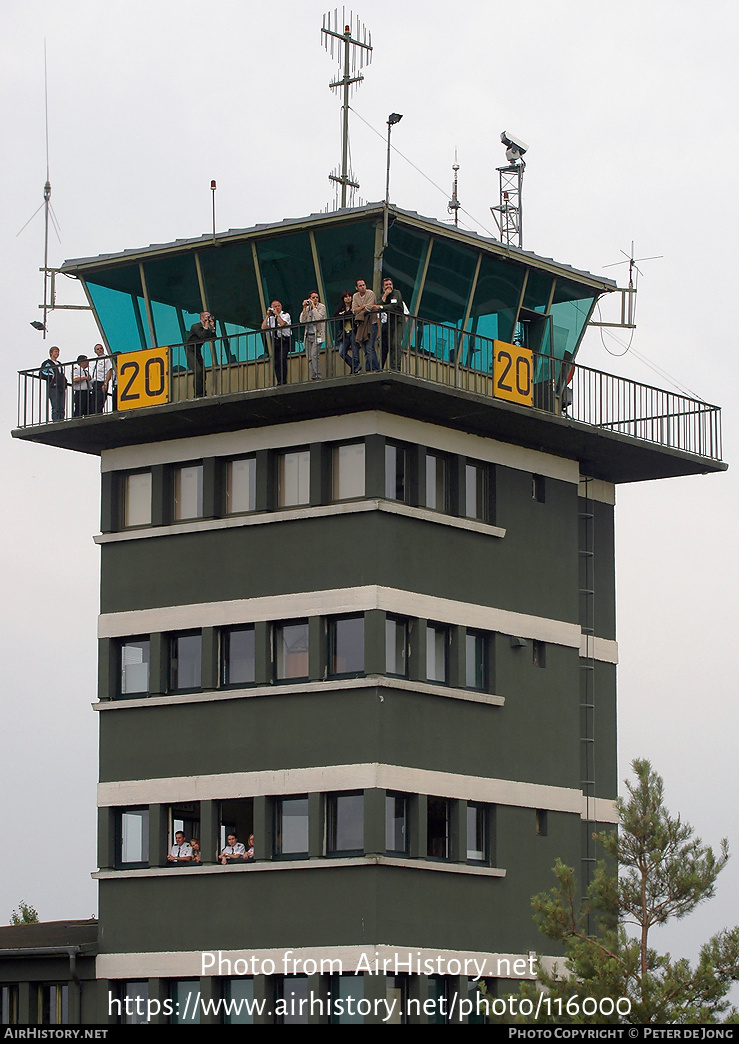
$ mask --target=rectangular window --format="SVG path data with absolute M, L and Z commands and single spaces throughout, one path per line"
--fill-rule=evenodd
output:
M 364 673 L 364 616 L 351 616 L 333 619 L 329 621 L 329 672 L 331 676 L 355 675 Z
M 486 465 L 467 462 L 465 469 L 465 514 L 467 518 L 483 521 L 488 519 L 488 469 Z
M 253 684 L 255 680 L 255 632 L 253 624 L 247 626 L 224 629 L 221 633 L 221 643 L 222 685 L 226 687 Z
M 228 1025 L 250 1025 L 254 1022 L 252 1005 L 254 1000 L 254 983 L 252 978 L 228 978 L 223 980 L 223 998 L 225 1002 L 224 1023 Z
M 363 975 L 345 973 L 330 976 L 330 989 L 331 1007 L 330 1024 L 364 1024 L 364 1016 L 361 1012 L 365 1006 L 358 1003 L 364 999 L 364 982 Z
M 449 1022 L 451 995 L 449 978 L 442 976 L 429 976 L 428 981 L 428 999 L 433 1002 L 428 1020 L 429 1024 L 445 1024 Z
M 275 799 L 274 848 L 274 855 L 278 857 L 292 857 L 307 856 L 309 844 L 308 825 L 308 796 L 281 798 Z
M 538 640 L 532 640 L 532 654 L 534 666 L 541 668 L 546 668 L 546 643 Z
M 274 667 L 276 680 L 302 679 L 308 677 L 309 671 L 309 647 L 308 620 L 300 620 L 276 624 L 273 631 L 274 651 Z
M 174 468 L 174 508 L 173 515 L 175 521 L 180 521 L 198 518 L 203 516 L 203 467 L 201 463 Z
M 406 795 L 387 792 L 386 797 L 386 852 L 406 855 L 408 851 L 408 799 Z
M 37 986 L 37 1023 L 43 1025 L 62 1025 L 69 1023 L 69 988 L 67 984 L 45 984 Z
M 117 1023 L 126 1025 L 147 1024 L 148 1016 L 149 984 L 147 980 L 125 981 L 118 984 L 118 998 L 120 1005 L 120 1011 L 117 1015 Z
M 467 803 L 467 860 L 474 862 L 484 862 L 487 857 L 487 832 L 486 828 L 487 812 L 486 806 L 473 803 Z
M 282 453 L 278 456 L 278 507 L 287 507 L 310 504 L 310 453 L 308 449 L 303 449 Z
M 428 797 L 427 826 L 427 854 L 429 858 L 445 860 L 449 858 L 449 802 L 446 798 Z
M 407 462 L 407 451 L 405 447 L 390 443 L 385 444 L 385 495 L 386 499 L 408 502 L 408 490 L 407 477 L 408 473 Z
M 409 1017 L 409 1000 L 410 996 L 409 977 L 407 973 L 401 973 L 397 975 L 386 974 L 386 997 L 390 1014 L 387 1019 L 383 1019 L 388 1025 L 397 1024 L 407 1024 Z
M 445 457 L 427 451 L 426 458 L 426 507 L 432 509 L 444 512 L 448 511 L 448 463 Z
M 386 621 L 386 665 L 385 669 L 387 674 L 402 677 L 408 677 L 408 620 L 387 616 Z
M 18 985 L 4 985 L 0 990 L 0 1025 L 16 1025 L 18 1022 L 18 1010 L 19 998 Z
M 120 695 L 140 695 L 149 693 L 150 649 L 150 639 L 129 639 L 120 645 L 121 654 L 120 661 Z
M 170 638 L 170 679 L 169 690 L 173 692 L 184 691 L 190 691 L 201 688 L 202 634 L 199 632 L 181 635 L 175 635 Z
M 327 854 L 360 853 L 364 851 L 364 827 L 363 792 L 327 795 Z
M 276 1024 L 309 1024 L 310 1001 L 307 975 L 295 975 L 293 976 L 277 976 L 273 977 L 276 1014 L 275 1019 Z
M 196 979 L 174 980 L 170 982 L 169 996 L 172 1003 L 172 1011 L 169 1019 L 170 1023 L 180 1025 L 189 1024 L 193 1025 L 200 1024 L 200 980 Z
M 482 691 L 487 689 L 487 636 L 480 632 L 467 631 L 465 638 L 466 668 L 466 679 L 465 683 L 467 688 Z
M 225 510 L 226 514 L 232 514 L 256 511 L 256 460 L 253 456 L 228 461 L 226 468 L 226 501 Z
M 333 447 L 332 456 L 332 497 L 334 501 L 365 497 L 365 447 L 364 442 L 341 445 Z
M 118 818 L 118 864 L 125 868 L 148 866 L 149 858 L 149 812 L 148 808 L 120 810 Z
M 544 503 L 546 499 L 546 489 L 545 476 L 534 474 L 532 477 L 532 498 L 538 502 Z
M 449 630 L 446 626 L 434 624 L 427 624 L 426 674 L 427 680 L 435 682 L 448 683 L 448 660 Z
M 152 517 L 152 476 L 150 471 L 129 474 L 125 476 L 123 494 L 124 503 L 123 516 L 123 524 L 125 528 L 150 525 Z
M 536 835 L 544 837 L 548 835 L 548 810 L 536 810 Z

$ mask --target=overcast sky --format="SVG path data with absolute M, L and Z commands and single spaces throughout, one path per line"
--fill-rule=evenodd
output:
M 46 919 L 95 915 L 97 718 L 89 706 L 95 698 L 99 552 L 91 540 L 99 526 L 99 459 L 15 441 L 17 369 L 39 365 L 53 343 L 67 360 L 91 348 L 98 335 L 90 314 L 58 311 L 50 316 L 48 341 L 29 327 L 42 299 L 43 215 L 18 232 L 42 201 L 46 169 L 44 122 L 44 37 L 48 53 L 50 174 L 62 243 L 52 238 L 50 263 L 209 233 L 212 179 L 216 179 L 218 230 L 307 215 L 333 203 L 327 175 L 340 161 L 340 103 L 326 87 L 337 68 L 319 42 L 323 7 L 294 0 L 267 8 L 250 0 L 64 0 L 4 0 L 0 69 L 3 92 L 0 236 L 4 264 L 6 377 L 0 384 L 2 468 L 11 493 L 2 516 L 3 579 L 0 779 L 4 857 L 0 862 L 0 924 L 24 898 Z M 626 266 L 605 269 L 635 242 L 636 257 L 665 256 L 642 264 L 635 337 L 586 335 L 579 362 L 666 388 L 672 379 L 724 410 L 724 458 L 737 462 L 737 352 L 733 318 L 737 289 L 736 133 L 738 8 L 734 0 L 624 0 L 616 5 L 583 0 L 521 0 L 517 3 L 366 0 L 357 12 L 372 34 L 375 56 L 352 103 L 351 152 L 364 201 L 384 195 L 385 121 L 392 110 L 404 114 L 392 137 L 401 154 L 393 158 L 391 197 L 399 206 L 444 220 L 457 148 L 463 220 L 470 229 L 492 231 L 503 128 L 530 144 L 524 190 L 524 246 L 565 263 L 626 281 Z M 724 474 L 618 487 L 617 498 L 620 778 L 635 756 L 648 757 L 666 780 L 668 803 L 713 844 L 726 835 L 739 852 L 737 648 L 736 470 Z M 723 873 L 716 899 L 687 921 L 654 937 L 657 946 L 692 955 L 700 939 L 737 921 L 738 858 Z M 78 285 L 61 278 L 58 297 L 62 303 L 83 303 Z

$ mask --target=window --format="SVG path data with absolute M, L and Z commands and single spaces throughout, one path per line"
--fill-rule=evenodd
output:
M 19 994 L 17 985 L 5 985 L 0 988 L 0 1025 L 16 1025 L 18 1022 L 18 1016 Z
M 132 527 L 150 525 L 152 516 L 152 476 L 150 471 L 127 474 L 124 478 L 123 497 L 123 524 L 125 528 Z
M 224 629 L 221 633 L 221 670 L 222 685 L 226 687 L 254 684 L 255 680 L 255 633 L 253 625 Z
M 329 672 L 332 676 L 355 675 L 364 673 L 364 616 L 351 616 L 333 619 L 329 621 Z
M 174 468 L 174 520 L 179 521 L 203 517 L 203 467 L 201 463 Z
M 408 854 L 408 799 L 406 795 L 387 792 L 386 797 L 386 841 L 385 846 L 387 852 L 399 854 Z
M 332 499 L 336 501 L 363 497 L 365 493 L 365 444 L 361 442 L 335 446 L 332 453 Z
M 69 1020 L 69 988 L 67 984 L 46 984 L 37 986 L 37 1022 L 42 1025 L 56 1025 L 67 1024 Z
M 487 815 L 486 806 L 473 803 L 467 803 L 467 860 L 474 862 L 484 862 L 487 857 L 487 831 L 486 827 Z
M 536 810 L 536 834 L 539 836 L 546 837 L 548 833 L 548 810 Z
M 309 653 L 308 620 L 303 620 L 275 624 L 273 632 L 275 676 L 276 680 L 285 680 L 301 678 L 307 678 L 309 673 Z
M 409 1011 L 409 978 L 407 973 L 401 973 L 397 975 L 386 974 L 386 995 L 390 1017 L 383 1020 L 388 1024 L 407 1024 Z
M 440 511 L 448 511 L 448 461 L 442 456 L 430 452 L 426 453 L 426 507 Z
M 467 631 L 465 636 L 466 676 L 465 683 L 467 688 L 482 691 L 487 688 L 487 645 L 486 634 L 479 632 Z
M 371 1010 L 370 1001 L 365 1004 L 360 1003 L 364 1000 L 364 982 L 363 975 L 347 973 L 331 975 L 330 980 L 330 989 L 331 1007 L 330 1024 L 364 1024 L 364 1009 Z
M 295 975 L 293 976 L 274 976 L 275 1000 L 275 1023 L 280 1024 L 307 1024 L 310 1011 L 310 1002 L 307 975 Z
M 483 521 L 488 520 L 488 469 L 486 465 L 467 462 L 465 469 L 465 514 L 467 518 Z
M 544 476 L 534 474 L 532 477 L 532 498 L 538 502 L 544 503 L 546 498 L 546 485 Z
M 449 802 L 446 798 L 428 797 L 427 826 L 427 854 L 429 858 L 445 860 L 449 858 Z
M 278 507 L 287 507 L 308 504 L 310 499 L 310 454 L 308 449 L 304 449 L 282 453 L 278 456 Z
M 172 1010 L 169 1020 L 171 1024 L 200 1024 L 200 979 L 185 979 L 183 980 L 174 980 L 170 982 L 169 996 L 172 1003 Z
M 386 619 L 386 664 L 385 669 L 387 674 L 402 677 L 408 677 L 408 621 L 403 619 L 389 616 Z
M 438 976 L 430 976 L 428 980 L 428 1000 L 433 1002 L 428 1019 L 429 1024 L 445 1024 L 449 1022 L 451 999 L 450 983 L 448 977 Z
M 148 980 L 139 981 L 125 981 L 118 984 L 118 1005 L 113 1004 L 118 1023 L 131 1025 L 138 1024 L 146 1024 L 148 1020 L 148 1012 L 149 988 Z
M 147 867 L 149 862 L 149 808 L 122 809 L 118 815 L 117 864 L 124 868 Z
M 218 852 L 222 852 L 226 846 L 229 834 L 234 835 L 239 842 L 243 843 L 248 854 L 250 849 L 253 849 L 254 835 L 254 821 L 253 798 L 224 799 L 220 804 L 220 823 Z
M 331 794 L 327 796 L 327 854 L 360 853 L 364 851 L 364 818 L 363 803 L 364 797 L 362 792 L 342 794 Z
M 199 802 L 181 803 L 176 806 L 170 806 L 168 810 L 168 851 L 178 844 L 176 835 L 181 832 L 184 836 L 184 842 L 189 846 L 192 839 L 197 839 L 199 844 L 200 829 Z M 186 854 L 186 852 L 179 852 L 172 855 Z M 191 865 L 188 863 L 176 865 Z
M 546 668 L 546 643 L 538 640 L 532 640 L 532 654 L 534 666 L 541 668 Z
M 170 682 L 169 689 L 174 692 L 189 691 L 201 688 L 201 672 L 202 638 L 201 632 L 181 635 L 175 635 L 170 638 Z
M 120 671 L 120 695 L 137 695 L 149 693 L 150 642 L 148 638 L 126 640 L 121 644 Z
M 226 514 L 250 512 L 256 510 L 256 460 L 253 456 L 228 461 L 226 468 L 226 503 L 225 510 Z
M 426 674 L 427 680 L 446 684 L 448 680 L 448 658 L 447 653 L 449 641 L 449 630 L 445 625 L 429 624 L 427 628 L 427 640 L 426 659 L 427 667 Z
M 230 1025 L 240 1025 L 253 1024 L 253 1015 L 254 987 L 253 978 L 228 978 L 223 981 L 223 997 L 225 1005 L 224 1023 Z
M 385 495 L 386 499 L 408 502 L 408 482 L 407 451 L 405 447 L 390 443 L 385 444 Z
M 300 797 L 280 798 L 275 800 L 274 849 L 274 855 L 278 857 L 288 857 L 307 856 L 309 844 L 308 835 L 308 799 L 306 795 Z

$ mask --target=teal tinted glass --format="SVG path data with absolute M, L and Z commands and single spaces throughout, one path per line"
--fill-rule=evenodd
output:
M 552 275 L 530 268 L 524 296 L 523 307 L 531 310 L 546 313 L 551 295 L 553 279 Z
M 317 279 L 309 237 L 306 232 L 292 235 L 278 236 L 260 241 L 257 245 L 257 249 L 264 296 L 267 304 L 276 299 L 282 304 L 283 310 L 291 314 L 293 325 L 297 323 L 301 308 L 301 303 L 317 286 Z
M 193 254 L 147 260 L 144 264 L 144 277 L 150 301 L 157 345 L 179 345 L 186 340 L 189 328 L 198 321 L 202 305 Z M 173 364 L 186 366 L 184 351 L 180 349 L 173 353 Z
M 594 292 L 585 293 L 585 288 L 563 280 L 557 283 L 553 303 L 551 308 L 552 322 L 553 353 L 556 358 L 562 359 L 565 352 L 575 353 L 583 334 L 595 297 Z
M 264 314 L 259 296 L 251 242 L 233 242 L 198 252 L 208 306 L 216 321 L 218 336 L 228 338 L 214 347 L 222 362 L 251 360 L 262 354 L 264 349 L 261 337 L 246 337 L 246 333 L 259 328 Z
M 87 280 L 86 284 L 100 326 L 113 353 L 136 351 L 150 346 L 142 299 L 137 296 L 91 282 Z
M 473 336 L 466 338 L 461 350 L 460 363 L 485 372 L 492 372 L 492 343 L 488 339 L 498 339 L 511 343 L 515 320 L 525 272 L 524 268 L 490 255 L 483 255 L 474 296 L 470 321 L 468 329 Z
M 477 252 L 458 244 L 435 237 L 431 253 L 418 312 L 426 319 L 452 325 L 460 326 L 464 319 L 477 260 Z
M 344 290 L 354 293 L 357 279 L 364 278 L 368 286 L 372 286 L 374 239 L 374 225 L 370 222 L 358 222 L 331 227 L 316 229 L 314 233 L 326 300 L 327 315 L 332 316 L 342 306 L 341 295 Z M 300 300 L 306 295 L 301 293 Z
M 392 278 L 395 285 L 401 292 L 411 313 L 417 314 L 418 292 L 430 238 L 428 234 L 395 223 L 389 227 L 388 245 L 385 250 L 383 260 L 383 275 Z

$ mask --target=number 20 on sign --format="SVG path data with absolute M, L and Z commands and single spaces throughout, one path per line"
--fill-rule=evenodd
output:
M 524 405 L 533 406 L 533 352 L 529 349 L 496 340 L 494 344 L 494 365 L 493 369 L 494 393 L 496 397 Z
M 117 359 L 118 410 L 129 410 L 166 403 L 169 397 L 168 379 L 169 375 L 168 350 L 165 346 L 119 355 Z

